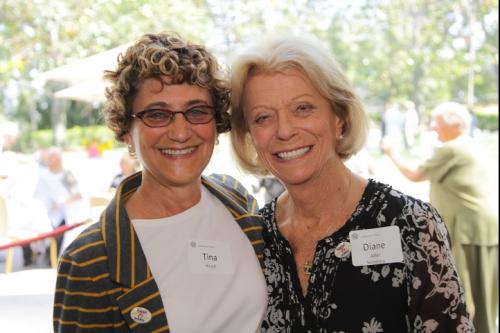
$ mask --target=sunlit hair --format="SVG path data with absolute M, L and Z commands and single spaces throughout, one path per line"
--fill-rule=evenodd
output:
M 462 131 L 467 130 L 470 126 L 471 120 L 471 116 L 467 108 L 461 104 L 454 102 L 445 102 L 438 105 L 433 109 L 432 114 L 432 118 L 440 117 L 447 126 L 454 126 L 458 125 Z
M 102 111 L 107 125 L 115 134 L 116 140 L 123 141 L 124 136 L 130 129 L 132 118 L 132 105 L 141 84 L 144 80 L 152 78 L 159 80 L 162 85 L 167 84 L 162 80 L 162 76 L 166 76 L 170 80 L 169 84 L 181 84 L 186 83 L 208 89 L 214 104 L 217 133 L 227 132 L 230 128 L 230 117 L 228 111 L 230 100 L 230 90 L 228 82 L 223 78 L 221 70 L 214 56 L 202 46 L 190 43 L 175 34 L 158 33 L 160 34 L 145 34 L 123 53 L 119 55 L 117 67 L 114 71 L 106 70 L 103 77 L 111 82 L 111 86 L 106 89 L 106 101 Z
M 343 139 L 336 145 L 336 151 L 340 158 L 347 159 L 356 153 L 364 146 L 367 135 L 368 124 L 365 112 L 361 102 L 358 98 L 339 65 L 324 45 L 318 40 L 312 36 L 273 35 L 261 38 L 246 46 L 233 60 L 231 68 L 231 86 L 232 90 L 231 107 L 232 118 L 231 145 L 237 160 L 242 168 L 249 172 L 263 175 L 268 174 L 260 162 L 251 140 L 243 109 L 244 104 L 243 95 L 246 84 L 250 76 L 257 74 L 281 73 L 290 69 L 298 70 L 306 76 L 321 95 L 330 102 L 332 111 L 337 116 L 343 121 L 342 133 Z

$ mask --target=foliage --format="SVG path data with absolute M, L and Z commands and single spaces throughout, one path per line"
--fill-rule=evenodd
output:
M 43 130 L 39 130 L 32 132 L 22 131 L 16 143 L 15 150 L 26 152 L 32 152 L 38 149 L 47 148 L 53 145 L 53 131 L 50 129 L 45 129 Z
M 316 0 L 249 1 L 187 0 L 182 1 L 172 0 L 157 1 L 143 0 L 0 0 L 0 116 L 16 119 L 28 130 L 56 128 L 58 124 L 87 126 L 102 123 L 97 106 L 73 102 L 54 102 L 53 93 L 67 86 L 62 82 L 52 82 L 41 87 L 34 78 L 37 74 L 132 41 L 147 32 L 175 31 L 192 40 L 206 44 L 226 63 L 245 40 L 269 31 L 306 31 L 317 35 L 325 41 L 344 68 L 367 105 L 382 105 L 385 100 L 412 100 L 422 109 L 431 108 L 443 100 L 453 100 L 468 104 L 474 95 L 473 104 L 498 103 L 498 0 L 368 0 L 346 1 Z M 56 109 L 66 109 L 64 116 L 56 116 Z
M 194 0 L 185 0 L 181 2 L 174 0 L 155 1 L 119 0 L 115 1 L 67 0 L 62 1 L 44 0 L 2 0 L 0 4 L 0 113 L 17 120 L 33 130 L 39 128 L 56 128 L 58 124 L 66 121 L 66 117 L 54 117 L 53 93 L 63 87 L 61 82 L 51 82 L 47 85 L 40 87 L 35 79 L 37 74 L 129 42 L 145 33 L 169 30 L 182 32 L 184 36 L 195 41 L 200 41 L 207 37 L 209 31 L 205 3 Z M 85 107 L 71 103 L 63 107 L 71 110 L 86 108 L 88 115 L 92 117 L 88 124 L 97 123 L 95 115 Z M 23 104 L 17 101 L 25 96 L 30 96 Z M 71 119 L 67 119 L 70 127 L 72 123 Z
M 476 123 L 477 128 L 478 128 L 482 130 L 494 131 L 498 131 L 499 129 L 499 116 L 498 112 L 483 112 L 480 110 L 473 112 L 477 119 L 477 125 Z
M 95 125 L 93 126 L 85 126 L 87 127 L 75 126 L 70 128 L 65 131 L 65 148 L 70 149 L 78 149 L 83 148 L 88 149 L 93 146 L 97 146 L 100 150 L 111 149 L 117 146 L 123 146 L 123 144 L 115 141 L 113 133 L 104 125 Z M 40 149 L 47 148 L 54 145 L 54 132 L 50 129 L 44 129 L 31 132 L 23 131 L 17 141 L 15 149 L 26 152 L 31 152 Z

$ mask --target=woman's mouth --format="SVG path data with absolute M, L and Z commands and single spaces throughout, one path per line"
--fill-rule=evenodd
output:
M 284 160 L 290 160 L 304 156 L 312 147 L 313 146 L 308 146 L 306 147 L 305 147 L 289 151 L 281 152 L 275 154 L 279 159 Z
M 195 147 L 188 147 L 190 148 L 178 149 L 160 149 L 161 153 L 168 156 L 178 157 L 190 154 L 191 153 L 195 150 Z

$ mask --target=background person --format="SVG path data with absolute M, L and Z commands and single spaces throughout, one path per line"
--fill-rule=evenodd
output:
M 367 133 L 367 118 L 362 106 L 343 72 L 324 46 L 314 38 L 282 36 L 256 40 L 245 48 L 235 59 L 232 66 L 232 146 L 241 164 L 246 170 L 262 174 L 270 172 L 285 185 L 286 191 L 260 211 L 265 220 L 264 237 L 265 242 L 264 259 L 266 280 L 268 284 L 268 306 L 260 332 L 446 332 L 473 331 L 463 300 L 463 290 L 453 263 L 446 227 L 433 207 L 380 183 L 357 176 L 345 166 L 344 161 L 363 147 Z
M 114 176 L 110 185 L 110 190 L 115 190 L 121 182 L 122 180 L 136 172 L 138 167 L 138 163 L 136 159 L 135 159 L 127 152 L 122 155 L 120 159 L 119 165 L 120 169 L 120 173 Z
M 498 313 L 498 216 L 496 203 L 492 201 L 492 184 L 486 168 L 486 159 L 481 149 L 469 136 L 470 114 L 464 106 L 453 102 L 445 102 L 437 106 L 432 113 L 433 128 L 442 144 L 431 157 L 415 169 L 404 161 L 390 145 L 385 146 L 385 151 L 404 176 L 413 181 L 430 180 L 430 202 L 437 208 L 448 228 L 452 243 L 453 252 L 459 274 L 464 284 L 467 305 L 478 333 L 494 332 L 496 328 L 496 320 Z
M 403 104 L 404 126 L 404 144 L 406 151 L 414 147 L 417 137 L 419 134 L 419 116 L 414 103 L 411 101 L 405 101 Z
M 0 123 L 0 236 L 5 235 L 18 239 L 30 238 L 42 232 L 47 232 L 52 230 L 52 226 L 47 215 L 45 207 L 40 201 L 33 198 L 34 185 L 39 176 L 33 173 L 23 155 L 12 151 L 16 143 L 19 133 L 19 128 L 17 123 L 8 121 Z M 26 267 L 35 263 L 36 254 L 40 251 L 45 250 L 45 245 L 43 241 L 25 245 L 22 248 L 24 263 L 22 264 Z
M 169 34 L 146 34 L 120 56 L 116 70 L 106 72 L 105 77 L 111 82 L 104 110 L 106 122 L 118 140 L 126 143 L 142 164 L 142 171 L 127 178 L 118 186 L 115 196 L 98 222 L 85 231 L 68 248 L 60 260 L 54 305 L 54 332 L 163 332 L 254 333 L 259 326 L 266 304 L 266 286 L 259 263 L 262 253 L 261 222 L 255 211 L 255 199 L 246 196 L 244 188 L 232 178 L 227 176 L 201 178 L 202 172 L 209 162 L 218 134 L 229 130 L 229 85 L 220 74 L 215 57 L 203 47 Z
M 78 182 L 71 171 L 64 168 L 62 150 L 57 147 L 50 147 L 46 153 L 46 160 L 47 166 L 40 168 L 39 178 L 35 188 L 34 198 L 39 200 L 44 204 L 49 218 L 54 229 L 64 225 L 68 222 L 67 219 L 70 212 L 70 206 L 75 202 L 82 199 L 78 186 Z M 63 234 L 56 237 L 57 247 L 58 253 L 60 253 L 62 243 L 64 235 Z
M 399 103 L 387 101 L 384 105 L 384 108 L 381 115 L 381 138 L 380 145 L 385 141 L 391 140 L 398 147 L 402 147 L 404 142 L 405 116 L 401 110 Z

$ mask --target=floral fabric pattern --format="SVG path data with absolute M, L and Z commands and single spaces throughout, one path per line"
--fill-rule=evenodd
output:
M 307 293 L 303 296 L 290 244 L 279 232 L 275 219 L 276 198 L 260 210 L 265 222 L 264 235 L 265 244 L 264 257 L 264 271 L 268 287 L 268 306 L 260 331 L 262 333 L 285 333 L 306 332 L 311 333 L 390 332 L 475 332 L 466 310 L 461 282 L 458 277 L 451 253 L 448 234 L 445 226 L 436 210 L 428 204 L 394 190 L 390 186 L 370 180 L 354 213 L 343 227 L 328 237 L 319 241 L 317 245 Z M 353 267 L 351 254 L 335 255 L 335 249 L 349 241 L 349 231 L 376 228 L 388 226 L 399 226 L 403 254 L 403 262 Z

